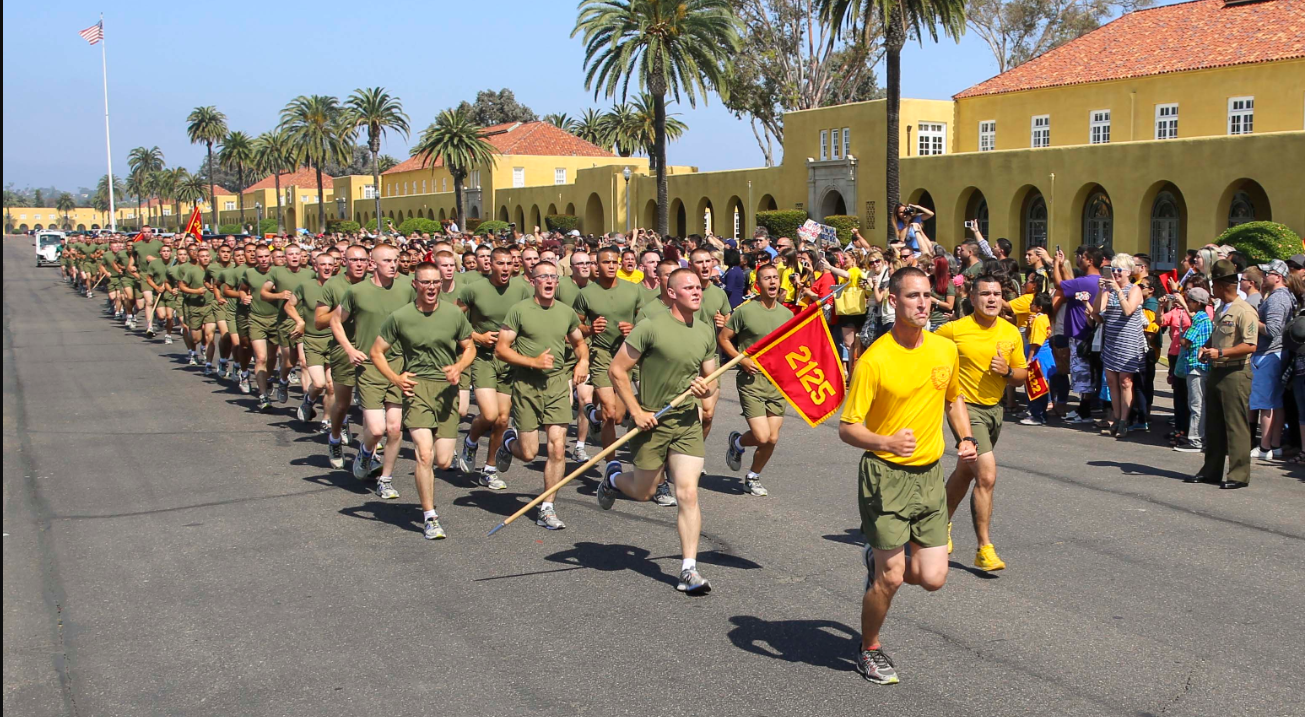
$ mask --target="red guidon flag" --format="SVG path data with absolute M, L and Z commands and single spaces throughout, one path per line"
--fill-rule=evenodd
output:
M 1031 401 L 1046 395 L 1049 393 L 1049 385 L 1041 366 L 1040 360 L 1036 358 L 1029 362 L 1026 384 L 1027 399 Z
M 823 316 L 820 303 L 813 303 L 766 337 L 749 348 L 746 353 L 755 361 L 763 373 L 809 425 L 816 426 L 835 413 L 844 399 L 845 389 L 839 356 Z
M 193 209 L 191 215 L 182 234 L 192 234 L 197 241 L 202 239 L 202 217 L 199 206 L 197 204 Z

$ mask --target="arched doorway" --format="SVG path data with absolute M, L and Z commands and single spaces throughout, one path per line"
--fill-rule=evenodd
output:
M 1175 195 L 1176 188 L 1172 191 L 1167 188 L 1158 193 L 1153 201 L 1150 213 L 1150 242 L 1149 251 L 1154 269 L 1166 270 L 1173 268 L 1178 256 L 1185 244 L 1183 237 L 1183 212 L 1181 206 L 1181 195 Z
M 518 229 L 524 233 L 529 231 L 530 227 L 526 226 L 524 209 L 518 204 L 513 213 L 513 220 L 517 226 Z
M 550 203 L 548 206 L 546 216 L 552 216 L 557 214 L 557 209 L 555 204 Z
M 1091 191 L 1084 205 L 1082 231 L 1082 244 L 1108 248 L 1112 245 L 1113 233 L 1113 207 L 1108 193 L 1098 185 Z
M 21 223 L 18 228 L 19 233 L 26 233 L 29 229 L 27 223 Z
M 44 225 L 38 223 L 34 225 L 34 230 L 39 232 L 43 230 L 44 226 Z
M 539 206 L 537 205 L 532 205 L 529 215 L 529 225 L 528 230 L 538 225 L 543 231 L 544 227 L 544 224 Z
M 574 203 L 567 203 L 565 213 L 566 215 L 575 216 L 576 210 Z
M 955 211 L 953 231 L 957 237 L 966 238 L 970 237 L 969 231 L 966 227 L 965 223 L 971 220 L 977 221 L 979 230 L 983 236 L 991 242 L 995 242 L 994 238 L 989 236 L 989 210 L 987 201 L 982 191 L 975 187 L 969 187 L 959 195 Z
M 712 203 L 708 197 L 702 197 L 697 204 L 697 209 L 694 218 L 701 221 L 702 233 L 714 232 L 714 209 Z
M 1048 238 L 1048 206 L 1041 192 L 1036 189 L 1031 189 L 1025 198 L 1021 212 L 1021 240 L 1025 250 L 1036 247 L 1047 248 Z
M 506 223 L 510 221 L 508 209 L 507 209 L 506 205 L 501 205 L 498 211 L 497 219 L 502 222 Z
M 777 210 L 777 204 L 774 198 L 769 194 L 764 194 L 760 200 L 757 207 L 757 211 L 773 211 Z
M 79 231 L 85 231 L 87 227 L 83 224 L 78 224 L 76 228 L 78 232 Z
M 447 218 L 446 210 L 444 208 L 440 208 L 438 212 L 438 220 L 441 222 L 445 221 Z
M 645 228 L 656 229 L 657 217 L 657 204 L 655 198 L 647 202 L 641 215 L 641 222 L 640 226 Z
M 935 216 L 930 218 L 924 222 L 923 229 L 926 236 L 932 241 L 938 241 L 937 227 L 936 222 L 936 207 L 933 199 L 930 193 L 926 190 L 917 190 L 913 195 L 914 198 L 910 200 L 910 203 L 929 209 L 931 212 L 935 212 Z
M 670 205 L 670 213 L 669 223 L 673 236 L 679 237 L 683 237 L 688 233 L 687 218 L 687 211 L 683 203 L 679 198 L 675 198 Z
M 1240 179 L 1230 184 L 1225 190 L 1220 203 L 1221 215 L 1226 216 L 1229 227 L 1253 221 L 1272 221 L 1271 207 L 1267 194 L 1259 183 L 1250 179 Z
M 606 230 L 604 210 L 601 199 L 596 192 L 590 195 L 586 203 L 585 213 L 583 221 L 583 230 L 587 233 L 596 235 L 603 234 Z
M 480 219 L 480 209 L 478 205 L 473 205 L 467 210 L 469 218 Z M 453 217 L 456 221 L 456 209 L 453 213 Z
M 725 218 L 728 223 L 726 227 L 726 235 L 736 239 L 739 239 L 746 235 L 747 230 L 745 209 L 739 197 L 732 196 L 727 200 Z
M 829 216 L 840 215 L 845 215 L 847 210 L 845 201 L 841 193 L 835 189 L 828 189 L 821 201 L 819 215 L 822 219 Z M 934 235 L 930 234 L 930 238 Z

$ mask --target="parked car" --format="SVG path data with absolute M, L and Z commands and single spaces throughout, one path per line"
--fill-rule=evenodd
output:
M 42 230 L 36 233 L 34 242 L 36 257 L 36 266 L 58 265 L 63 249 L 63 244 L 66 234 L 61 231 Z

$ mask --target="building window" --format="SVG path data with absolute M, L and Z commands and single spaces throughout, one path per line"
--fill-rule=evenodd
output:
M 1050 147 L 1050 119 L 1049 115 L 1041 115 L 1032 117 L 1031 126 L 1031 147 L 1035 148 Z
M 421 193 L 426 195 L 427 191 L 427 180 L 423 179 L 422 181 L 421 188 Z
M 846 159 L 850 154 L 850 128 L 846 127 L 842 129 L 842 135 L 843 155 Z
M 408 195 L 409 191 L 408 182 L 404 182 L 403 185 L 403 195 Z
M 171 216 L 171 208 L 167 207 L 164 207 L 162 213 L 163 216 Z
M 1250 134 L 1253 130 L 1254 97 L 1237 97 L 1229 99 L 1228 130 L 1228 135 Z
M 236 209 L 236 202 L 232 201 L 225 201 L 224 204 L 224 210 L 231 211 Z
M 828 134 L 828 130 L 820 130 L 820 160 L 824 161 L 828 159 L 828 143 L 829 139 Z
M 1154 268 L 1166 270 L 1174 267 L 1179 243 L 1179 231 L 1180 213 L 1174 196 L 1169 191 L 1162 191 L 1156 196 L 1151 213 L 1151 231 L 1150 252 Z
M 919 156 L 940 155 L 945 153 L 946 135 L 946 125 L 942 123 L 927 123 L 923 122 L 919 124 L 918 139 L 918 152 Z
M 1110 110 L 1098 110 L 1090 113 L 1090 144 L 1105 144 L 1110 142 L 1111 118 L 1111 114 Z
M 567 183 L 567 172 L 566 168 L 555 168 L 555 185 L 562 185 Z
M 1160 140 L 1178 138 L 1178 104 L 1171 104 L 1156 105 L 1156 118 L 1155 139 Z
M 995 148 L 996 124 L 996 120 L 988 120 L 979 123 L 979 151 L 993 151 Z
M 1229 228 L 1250 222 L 1255 221 L 1255 208 L 1249 196 L 1246 192 L 1238 191 L 1234 196 L 1230 205 L 1228 221 Z
M 513 187 L 525 187 L 525 180 L 524 167 L 514 167 L 512 171 L 513 172 L 512 177 Z
M 1047 243 L 1047 223 L 1048 217 L 1047 206 L 1043 197 L 1039 192 L 1028 202 L 1024 217 L 1025 239 L 1025 248 L 1046 247 Z
M 840 159 L 842 156 L 841 147 L 841 143 L 839 140 L 839 130 L 834 128 L 831 132 L 832 139 L 831 154 L 831 159 L 836 160 Z
M 471 181 L 470 186 L 473 188 L 480 188 L 480 170 L 472 170 L 470 173 L 470 177 Z
M 980 200 L 975 212 L 975 219 L 982 234 L 986 237 L 989 232 L 989 209 L 985 198 Z
M 441 180 L 442 191 L 447 193 L 448 189 L 448 178 L 444 176 Z
M 1084 207 L 1083 226 L 1083 243 L 1092 246 L 1109 247 L 1112 239 L 1113 221 L 1113 211 L 1109 196 L 1104 191 L 1096 191 L 1088 200 Z

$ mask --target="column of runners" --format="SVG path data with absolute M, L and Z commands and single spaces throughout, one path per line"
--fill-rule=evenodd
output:
M 133 244 L 118 236 L 70 243 L 64 252 L 64 279 L 88 297 L 104 283 L 110 313 L 147 337 L 182 335 L 192 363 L 257 395 L 260 412 L 286 400 L 295 369 L 304 395 L 296 417 L 312 423 L 322 402 L 330 465 L 342 470 L 355 392 L 363 420 L 351 471 L 360 481 L 376 476 L 375 494 L 386 501 L 400 497 L 392 477 L 405 427 L 416 449 L 415 481 L 427 540 L 447 537 L 436 512 L 434 470 L 456 467 L 490 490 L 502 490 L 513 459 L 528 463 L 540 453 L 539 430 L 545 433 L 544 488 L 554 487 L 565 475 L 567 426 L 577 421 L 573 459 L 587 461 L 586 438 L 611 446 L 622 424 L 642 429 L 629 443 L 632 471 L 615 459 L 607 461 L 596 493 L 601 509 L 612 509 L 617 495 L 677 508 L 683 560 L 677 589 L 694 594 L 711 590 L 696 563 L 702 519 L 697 490 L 720 390 L 711 374 L 720 354 L 732 359 L 794 315 L 780 302 L 781 276 L 773 264 L 756 269 L 756 296 L 732 310 L 724 291 L 711 280 L 718 273 L 717 258 L 705 248 L 691 252 L 687 268 L 650 250 L 638 258 L 644 274 L 638 283 L 621 279 L 622 250 L 610 247 L 570 254 L 571 276 L 562 276 L 555 252 L 482 246 L 464 255 L 463 272 L 449 243 L 435 242 L 428 261 L 384 242 L 371 249 L 346 242 L 310 252 L 293 243 L 280 253 L 257 241 L 239 245 L 235 237 L 174 247 L 171 237 L 155 238 L 147 228 Z M 896 316 L 892 331 L 873 344 L 856 364 L 840 426 L 840 439 L 865 451 L 858 475 L 866 576 L 858 670 L 873 683 L 893 684 L 899 677 L 878 640 L 891 600 L 903 582 L 935 591 L 944 584 L 952 546 L 950 516 L 968 492 L 982 569 L 1003 569 L 989 538 L 1003 392 L 1027 378 L 1020 335 L 1001 319 L 1001 279 L 985 274 L 976 278 L 975 314 L 930 333 L 930 279 L 910 266 L 894 273 L 888 297 Z M 729 434 L 725 460 L 739 471 L 747 448 L 755 449 L 742 488 L 749 495 L 768 495 L 760 477 L 779 440 L 787 403 L 748 357 L 740 361 L 735 385 L 748 430 Z M 951 426 L 960 459 L 949 479 L 941 478 L 942 418 Z M 536 523 L 550 530 L 566 528 L 552 500 L 539 505 Z M 460 441 L 458 428 L 474 394 L 479 411 Z M 653 414 L 686 389 L 693 397 L 659 418 Z M 474 470 L 481 440 L 487 438 L 486 460 Z

